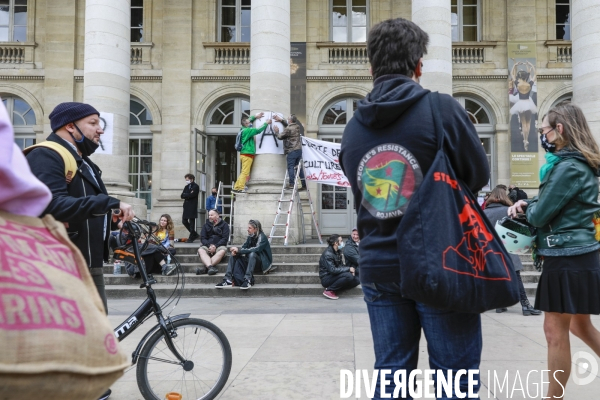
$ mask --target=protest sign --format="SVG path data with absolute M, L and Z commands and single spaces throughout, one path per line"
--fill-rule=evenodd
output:
M 340 143 L 335 143 L 302 137 L 302 148 L 303 158 L 306 180 L 335 186 L 350 187 L 349 181 L 342 171 L 339 162 L 339 155 L 341 148 Z

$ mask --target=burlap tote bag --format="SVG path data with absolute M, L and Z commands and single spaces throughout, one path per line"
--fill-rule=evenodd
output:
M 82 254 L 69 240 L 64 226 L 48 216 L 42 219 L 13 215 L 0 211 L 0 399 L 91 399 L 95 400 L 115 381 L 119 378 L 130 364 L 126 355 L 118 345 Z

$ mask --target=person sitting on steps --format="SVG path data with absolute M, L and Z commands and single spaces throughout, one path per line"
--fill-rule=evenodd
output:
M 325 289 L 323 295 L 329 299 L 336 300 L 339 298 L 337 292 L 350 289 L 359 285 L 360 281 L 355 275 L 355 268 L 347 266 L 343 264 L 342 255 L 341 251 L 344 247 L 343 238 L 337 234 L 333 234 L 327 239 L 328 246 L 321 256 L 319 263 L 319 275 L 322 285 Z
M 209 211 L 209 216 L 208 220 L 202 228 L 201 233 L 201 241 L 202 245 L 198 250 L 198 254 L 204 266 L 197 267 L 196 275 L 204 274 L 206 269 L 209 275 L 215 275 L 219 270 L 215 267 L 223 258 L 227 250 L 227 244 L 229 240 L 230 230 L 229 225 L 221 218 L 218 209 L 213 209 Z
M 270 244 L 267 237 L 264 233 L 261 225 L 258 220 L 250 220 L 248 224 L 248 236 L 246 241 L 241 248 L 235 247 L 230 248 L 231 254 L 223 281 L 214 287 L 221 288 L 233 286 L 234 272 L 234 268 L 238 263 L 245 271 L 244 279 L 239 289 L 248 289 L 252 286 L 253 278 L 253 272 L 256 266 L 260 266 L 264 275 L 274 271 L 276 268 L 272 263 L 272 254 Z

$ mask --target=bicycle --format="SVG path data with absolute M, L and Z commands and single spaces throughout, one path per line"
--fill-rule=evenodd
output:
M 214 399 L 223 388 L 229 376 L 232 362 L 231 347 L 224 333 L 215 325 L 205 320 L 189 317 L 190 313 L 164 317 L 162 310 L 181 298 L 181 294 L 185 284 L 185 277 L 181 265 L 176 258 L 172 257 L 177 266 L 177 280 L 174 291 L 161 307 L 151 286 L 157 282 L 152 275 L 147 273 L 141 254 L 152 240 L 160 245 L 160 241 L 155 237 L 152 229 L 156 224 L 136 218 L 123 224 L 128 233 L 122 229 L 120 234 L 125 235 L 126 244 L 115 249 L 115 257 L 137 265 L 143 281 L 140 285 L 141 289 L 146 288 L 147 299 L 122 323 L 113 330 L 119 343 L 146 321 L 154 315 L 158 322 L 141 340 L 132 354 L 132 366 L 137 364 L 136 377 L 139 389 L 145 400 L 163 400 L 168 392 L 178 392 L 186 399 L 198 399 L 207 400 Z M 140 246 L 138 242 L 143 236 L 147 239 Z M 180 284 L 181 277 L 181 285 L 178 295 L 173 297 Z

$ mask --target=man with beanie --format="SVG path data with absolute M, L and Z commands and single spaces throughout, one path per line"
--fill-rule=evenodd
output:
M 79 248 L 87 262 L 96 287 L 107 311 L 107 302 L 102 268 L 103 262 L 108 260 L 108 240 L 110 233 L 110 211 L 114 210 L 114 219 L 117 215 L 122 221 L 129 221 L 135 216 L 131 205 L 109 196 L 101 178 L 101 170 L 88 158 L 99 146 L 100 136 L 104 133 L 100 123 L 99 112 L 91 105 L 75 102 L 66 102 L 58 105 L 49 115 L 52 131 L 47 140 L 63 146 L 75 159 L 77 166 L 75 174 L 68 183 L 65 173 L 65 161 L 57 151 L 46 147 L 37 147 L 28 152 L 27 160 L 35 176 L 49 188 L 52 193 L 52 200 L 42 215 L 51 214 L 55 219 L 64 223 L 72 241 Z

